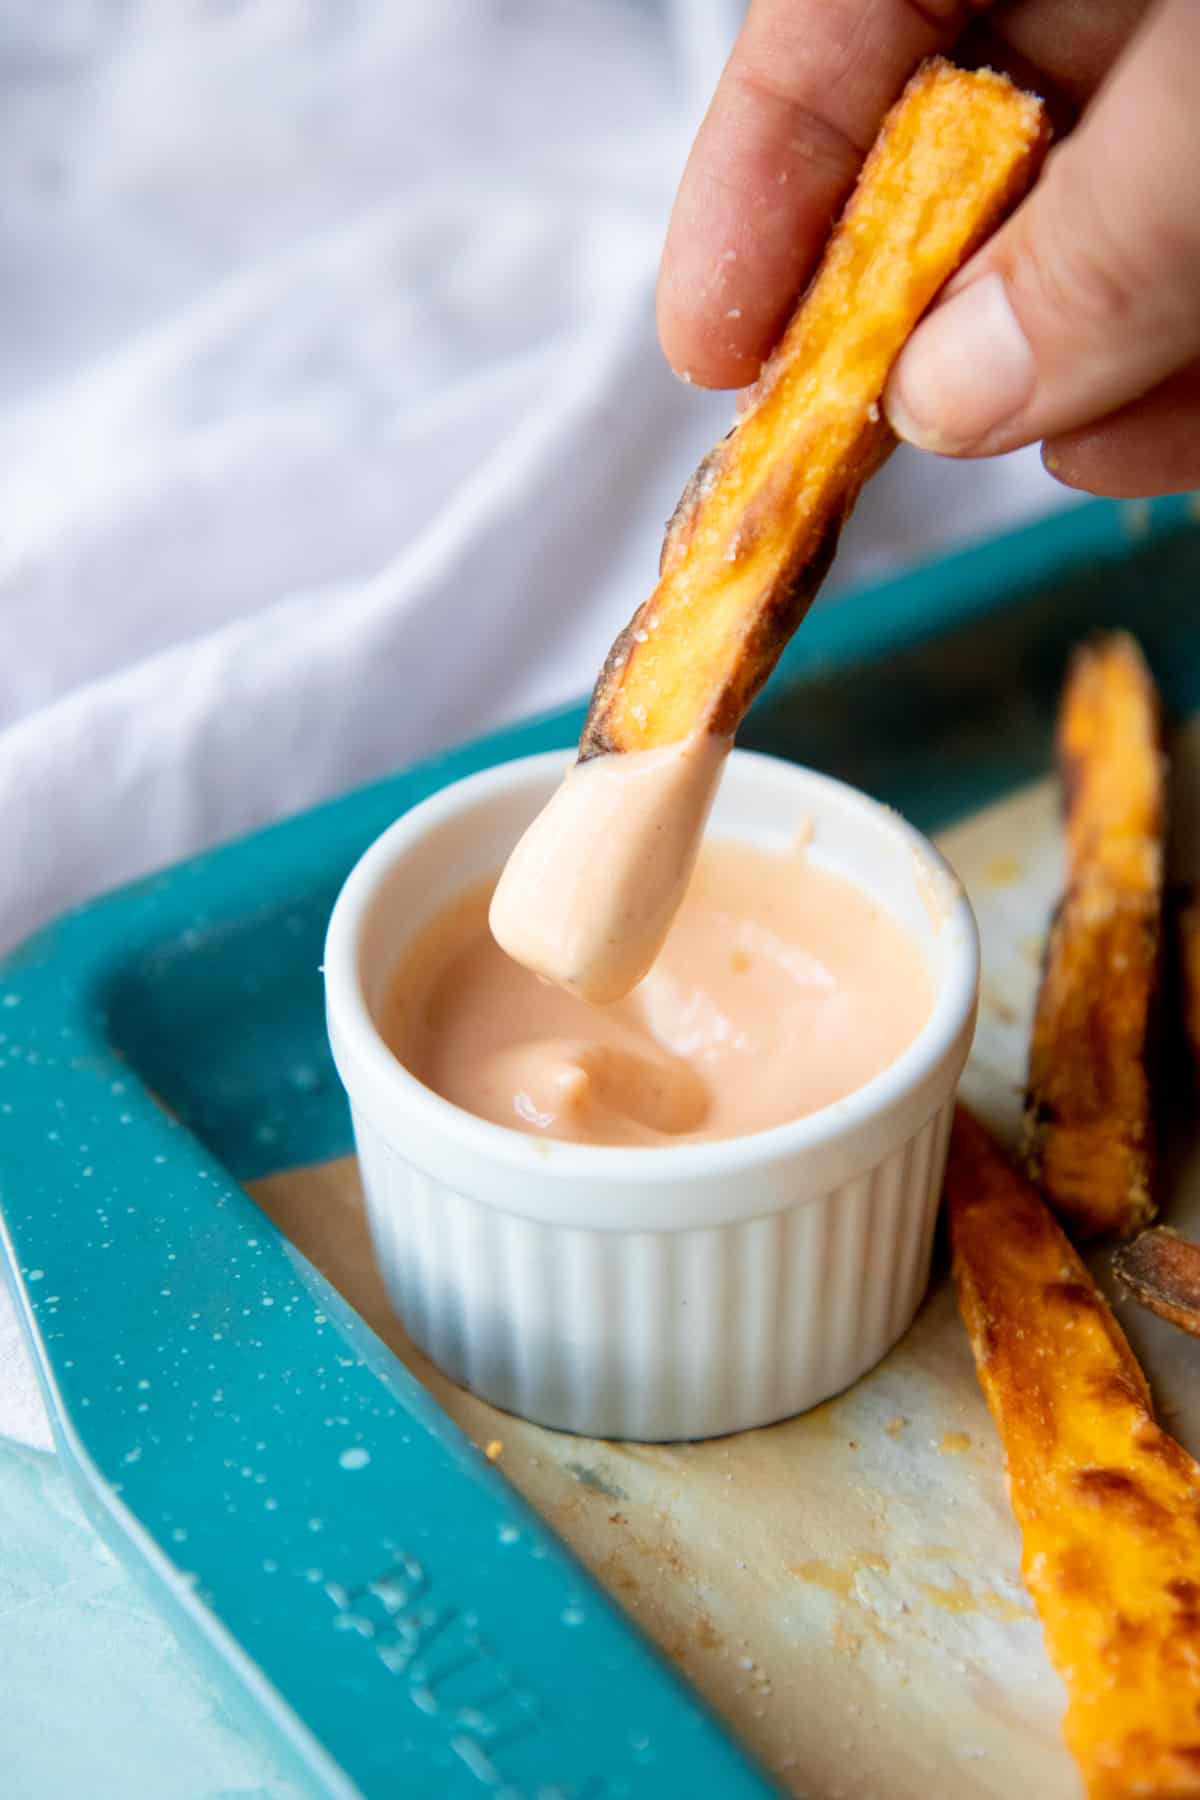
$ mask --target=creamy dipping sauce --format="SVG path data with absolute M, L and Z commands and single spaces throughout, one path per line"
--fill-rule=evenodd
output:
M 592 1002 L 607 1003 L 628 994 L 652 966 L 683 900 L 730 743 L 703 732 L 674 745 L 648 751 L 602 755 L 575 765 L 515 847 L 496 886 L 490 917 L 492 933 L 508 955 L 538 975 Z
M 534 1135 L 591 1144 L 649 1146 L 741 1136 L 801 1117 L 850 1094 L 889 1066 L 915 1038 L 932 1010 L 932 983 L 920 950 L 888 913 L 853 883 L 814 864 L 804 849 L 776 852 L 718 841 L 703 845 L 682 904 L 652 969 L 626 998 L 602 1008 L 534 976 L 499 949 L 488 926 L 490 883 L 472 889 L 439 915 L 410 945 L 395 974 L 380 1024 L 392 1053 L 425 1085 L 471 1114 Z

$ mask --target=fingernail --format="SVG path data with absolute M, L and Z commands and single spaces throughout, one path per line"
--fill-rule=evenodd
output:
M 1028 404 L 1037 379 L 1033 353 L 1009 301 L 1001 276 L 989 273 L 945 302 L 919 326 L 895 365 L 885 395 L 885 409 L 895 434 L 917 447 L 943 454 L 960 452 L 979 444 Z

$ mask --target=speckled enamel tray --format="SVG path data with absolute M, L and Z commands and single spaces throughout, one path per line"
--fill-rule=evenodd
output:
M 324 1040 L 319 960 L 327 913 L 345 873 L 369 840 L 402 811 L 447 781 L 501 759 L 571 742 L 581 721 L 575 708 L 487 739 L 98 902 L 44 932 L 0 967 L 0 1206 L 11 1281 L 37 1360 L 61 1455 L 106 1535 L 138 1561 L 181 1621 L 268 1718 L 314 1791 L 446 1798 L 492 1792 L 551 1800 L 684 1794 L 728 1800 L 771 1792 L 771 1785 L 600 1588 L 387 1348 L 249 1199 L 241 1183 L 346 1152 L 349 1123 Z M 1190 501 L 1128 506 L 1095 503 L 827 606 L 808 623 L 749 724 L 745 741 L 849 778 L 934 830 L 1045 771 L 1053 704 L 1066 648 L 1091 626 L 1121 621 L 1136 627 L 1177 712 L 1200 703 L 1200 538 Z

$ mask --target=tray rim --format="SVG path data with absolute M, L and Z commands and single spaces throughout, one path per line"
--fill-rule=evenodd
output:
M 137 1073 L 113 1061 L 105 1024 L 109 992 L 148 941 L 162 942 L 212 910 L 250 896 L 256 905 L 307 870 L 315 872 L 361 840 L 377 816 L 380 827 L 422 797 L 470 770 L 541 748 L 567 746 L 577 732 L 583 708 L 575 702 L 451 748 L 421 762 L 87 902 L 36 933 L 0 960 L 0 985 L 14 981 L 29 989 L 43 1034 L 70 1031 L 106 1078 L 119 1068 L 134 1089 Z M 1153 502 L 1087 502 L 842 593 L 813 616 L 781 662 L 782 678 L 802 681 L 913 645 L 1010 605 L 1024 589 L 1085 565 L 1107 563 L 1196 523 L 1195 496 L 1184 495 Z M 359 1792 L 241 1644 L 203 1603 L 105 1476 L 63 1398 L 30 1288 L 20 1275 L 18 1249 L 4 1212 L 4 1170 L 35 1160 L 43 1146 L 23 1136 L 19 1119 L 0 1135 L 0 1231 L 6 1274 L 30 1348 L 60 1457 L 93 1519 L 117 1546 L 131 1551 L 176 1622 L 201 1635 L 243 1688 L 250 1690 L 306 1777 L 332 1793 Z M 32 1084 L 48 1097 L 57 1078 L 50 1062 Z M 497 1476 L 496 1497 L 508 1515 L 521 1509 Z M 330 1288 L 321 1304 L 350 1312 Z M 622 1614 L 620 1624 L 631 1642 L 641 1635 Z M 753 1791 L 769 1791 L 746 1764 Z M 259 1232 L 278 1232 L 269 1221 L 256 1214 Z M 572 1554 L 560 1545 L 553 1553 L 574 1567 Z M 374 1339 L 379 1354 L 391 1360 L 393 1354 Z M 327 1285 L 312 1271 L 314 1290 Z

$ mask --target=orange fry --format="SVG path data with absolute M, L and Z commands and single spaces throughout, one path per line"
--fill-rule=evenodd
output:
M 1139 1229 L 1154 1213 L 1154 1100 L 1151 1063 L 1160 974 L 1166 811 L 1166 770 L 1158 693 L 1132 638 L 1118 633 L 1083 647 L 1072 662 L 1060 709 L 1059 754 L 1063 777 L 1068 872 L 1066 889 L 1052 925 L 1031 1040 L 1026 1108 L 1026 1162 L 1048 1201 L 1076 1236 Z
M 615 645 L 599 678 L 581 743 L 581 757 L 670 745 L 699 731 L 731 737 L 814 597 L 861 486 L 893 445 L 879 407 L 887 376 L 904 343 L 941 287 L 1018 200 L 1035 172 L 1047 136 L 1043 105 L 991 71 L 965 72 L 938 58 L 922 66 L 888 115 L 812 282 L 733 430 L 702 464 L 686 490 L 666 533 L 657 586 Z
M 954 1272 L 977 1371 L 1004 1447 L 1011 1503 L 1023 1536 L 1022 1573 L 1041 1617 L 1047 1650 L 1067 1686 L 1066 1740 L 1080 1767 L 1089 1800 L 1196 1800 L 1200 1795 L 1200 1466 L 1156 1423 L 1143 1373 L 1084 1264 L 1032 1187 L 1010 1166 L 978 1122 L 960 1109 L 952 1136 L 946 1183 Z

